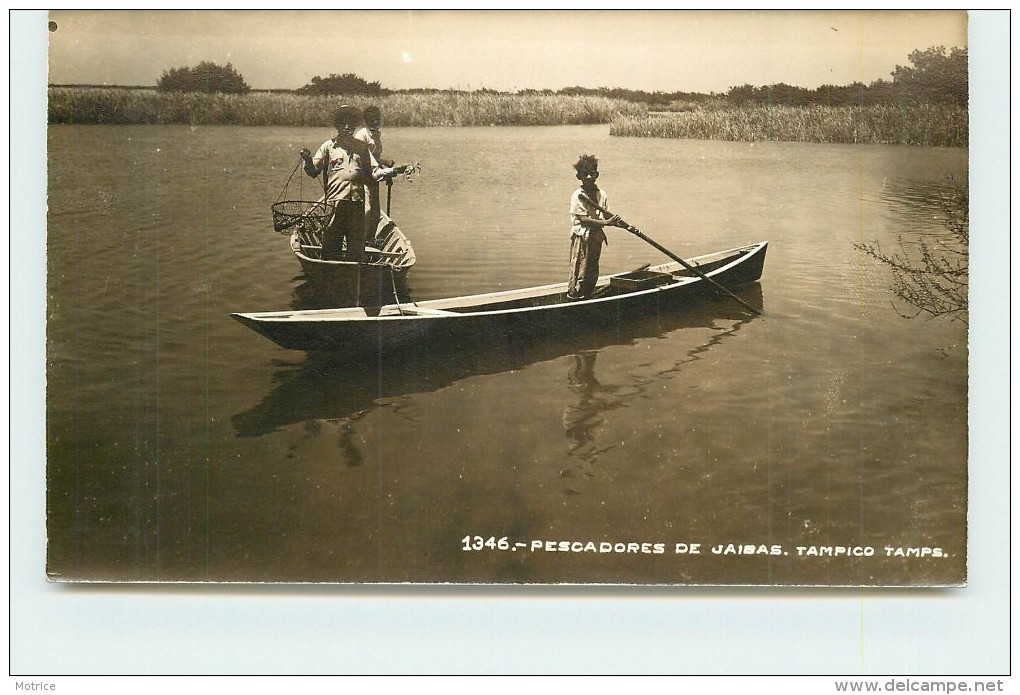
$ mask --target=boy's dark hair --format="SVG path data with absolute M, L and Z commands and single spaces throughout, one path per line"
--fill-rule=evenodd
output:
M 598 166 L 598 160 L 595 156 L 583 153 L 573 165 L 575 171 L 588 170 L 597 170 Z

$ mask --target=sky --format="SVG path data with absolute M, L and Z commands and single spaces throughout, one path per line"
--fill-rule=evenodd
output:
M 936 46 L 967 46 L 967 16 L 963 11 L 661 10 L 449 10 L 325 11 L 193 10 L 137 11 L 60 10 L 50 12 L 49 83 L 153 86 L 165 70 L 206 61 L 232 65 L 255 89 L 294 89 L 309 83 L 312 77 L 351 73 L 387 88 L 492 89 L 501 90 L 617 87 L 646 91 L 725 92 L 732 86 L 785 83 L 806 88 L 888 79 L 896 65 L 908 65 L 910 51 Z

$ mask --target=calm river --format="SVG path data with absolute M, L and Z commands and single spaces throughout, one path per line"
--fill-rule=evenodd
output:
M 899 239 L 944 232 L 931 199 L 950 175 L 967 184 L 967 150 L 782 143 L 746 143 L 610 138 L 607 127 L 387 129 L 388 155 L 424 166 L 416 181 L 394 184 L 391 210 L 419 256 L 408 282 L 415 300 L 565 281 L 573 159 L 584 151 L 600 157 L 603 186 L 615 211 L 672 251 L 687 257 L 766 239 L 771 242 L 761 284 L 745 295 L 761 302 L 765 315 L 752 318 L 726 297 L 553 343 L 459 351 L 383 366 L 281 349 L 228 317 L 231 312 L 302 308 L 308 289 L 285 237 L 273 232 L 270 213 L 305 147 L 314 148 L 330 134 L 326 129 L 58 126 L 49 128 L 48 299 L 48 569 L 53 578 L 80 580 L 781 584 L 944 584 L 965 581 L 967 466 L 967 330 L 962 322 L 901 318 L 892 307 L 889 272 L 853 247 L 873 240 L 893 252 Z M 611 230 L 601 269 L 611 273 L 667 259 L 623 230 Z M 316 184 L 299 172 L 290 183 L 288 198 L 315 197 Z M 520 550 L 474 549 L 474 537 L 521 544 Z

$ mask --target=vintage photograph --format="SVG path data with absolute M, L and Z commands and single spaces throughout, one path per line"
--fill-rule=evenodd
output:
M 46 576 L 52 583 L 104 582 L 865 587 L 964 587 L 968 578 L 969 19 L 965 11 L 124 11 L 62 10 L 49 12 L 46 145 Z

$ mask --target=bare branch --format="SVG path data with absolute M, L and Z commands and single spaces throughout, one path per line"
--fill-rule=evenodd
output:
M 923 237 L 908 243 L 902 236 L 898 240 L 899 251 L 891 254 L 884 253 L 878 244 L 855 244 L 855 248 L 889 267 L 893 276 L 891 289 L 898 300 L 915 311 L 901 310 L 894 301 L 893 305 L 898 314 L 906 318 L 915 318 L 923 314 L 932 317 L 946 316 L 966 323 L 968 318 L 969 238 L 969 202 L 967 192 L 953 181 L 939 197 L 943 226 L 950 232 L 949 236 Z

